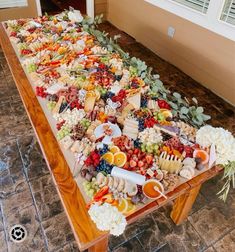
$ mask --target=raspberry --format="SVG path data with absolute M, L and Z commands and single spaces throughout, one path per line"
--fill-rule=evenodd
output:
M 164 100 L 158 100 L 157 103 L 158 101 L 158 106 L 162 109 L 169 109 L 170 111 L 171 108 L 169 104 Z

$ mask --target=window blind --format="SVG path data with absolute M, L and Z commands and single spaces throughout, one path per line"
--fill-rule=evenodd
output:
M 0 0 L 0 9 L 3 8 L 19 7 L 28 6 L 28 1 L 26 0 Z
M 210 0 L 171 0 L 173 1 L 181 4 L 193 9 L 202 13 L 207 13 L 208 8 Z
M 224 6 L 222 12 L 220 19 L 220 20 L 224 21 L 233 25 L 235 25 L 235 0 L 225 0 Z

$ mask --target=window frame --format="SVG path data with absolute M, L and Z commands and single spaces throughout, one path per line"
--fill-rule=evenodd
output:
M 208 9 L 207 13 L 203 13 L 194 9 L 176 2 L 169 0 L 144 0 L 148 3 L 158 7 L 178 16 L 198 25 L 209 30 L 214 32 L 231 40 L 235 41 L 235 26 L 224 21 L 220 20 L 220 17 L 224 6 L 225 0 L 210 0 Z
M 14 5 L 14 2 L 15 0 L 12 1 L 13 3 L 9 2 L 11 3 L 8 2 L 5 6 L 4 4 L 4 7 L 1 7 L 0 5 L 0 9 L 13 8 L 24 8 L 29 6 L 28 0 L 25 0 L 25 4 L 22 3 L 21 5 L 16 5 L 18 4 Z

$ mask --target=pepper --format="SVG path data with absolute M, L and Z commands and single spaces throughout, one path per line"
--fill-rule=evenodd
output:
M 93 196 L 94 201 L 100 201 L 101 200 L 103 196 L 107 194 L 109 190 L 109 187 L 107 186 L 105 186 L 99 190 L 94 196 L 94 198 Z

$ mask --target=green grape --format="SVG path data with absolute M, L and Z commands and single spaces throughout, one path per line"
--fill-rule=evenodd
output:
M 53 110 L 56 105 L 56 102 L 54 101 L 49 101 L 47 104 L 48 109 L 51 111 Z
M 157 118 L 160 122 L 161 121 L 165 119 L 165 117 L 160 113 L 158 113 Z
M 70 127 L 69 129 L 68 126 L 63 125 L 59 131 L 57 132 L 57 136 L 58 140 L 60 140 L 66 136 L 69 135 L 71 130 L 70 131 Z
M 157 151 L 159 150 L 159 147 L 156 143 L 154 146 L 154 150 Z
M 27 72 L 30 73 L 35 72 L 37 70 L 37 66 L 33 63 L 31 63 L 27 65 Z
M 89 192 L 91 195 L 94 195 L 95 191 L 94 189 L 90 189 Z

